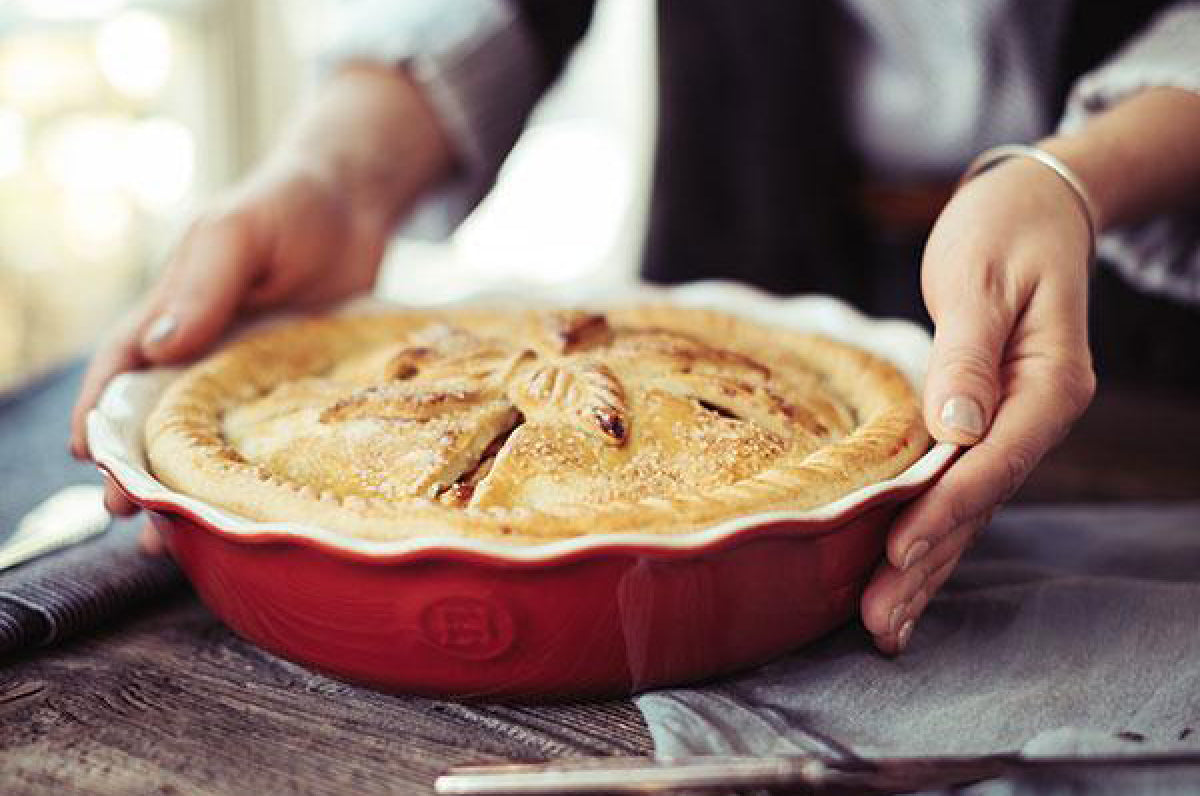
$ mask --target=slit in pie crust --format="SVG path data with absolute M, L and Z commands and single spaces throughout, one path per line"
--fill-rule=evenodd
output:
M 895 367 L 859 349 L 818 336 L 770 327 L 710 310 L 653 305 L 596 311 L 543 309 L 405 311 L 293 321 L 246 336 L 189 368 L 168 389 L 146 424 L 146 450 L 154 475 L 168 486 L 254 520 L 297 522 L 368 539 L 455 535 L 533 542 L 599 532 L 686 532 L 739 515 L 771 510 L 812 508 L 907 469 L 929 446 L 913 389 Z

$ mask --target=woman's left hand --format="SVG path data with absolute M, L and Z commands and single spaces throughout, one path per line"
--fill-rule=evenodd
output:
M 945 207 L 927 242 L 921 269 L 924 299 L 935 324 L 934 343 L 924 393 L 924 415 L 935 439 L 970 446 L 928 491 L 900 514 L 889 533 L 886 557 L 862 596 L 862 620 L 882 652 L 897 653 L 907 645 L 916 622 L 994 510 L 1015 492 L 1045 453 L 1061 440 L 1092 399 L 1095 384 L 1087 338 L 1088 226 L 1070 187 L 1047 167 L 1026 158 L 1009 159 L 965 184 Z

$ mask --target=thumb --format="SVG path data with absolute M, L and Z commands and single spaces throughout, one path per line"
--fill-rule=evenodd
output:
M 1008 325 L 997 318 L 994 310 L 975 305 L 961 304 L 935 321 L 935 333 L 924 393 L 924 414 L 930 433 L 939 441 L 968 445 L 978 442 L 987 431 L 999 400 L 999 369 L 1008 334 Z
M 230 221 L 200 222 L 184 239 L 165 281 L 160 287 L 159 310 L 148 318 L 140 337 L 140 347 L 145 358 L 156 365 L 186 360 L 202 353 L 225 331 L 234 316 L 257 267 L 251 236 L 243 226 Z

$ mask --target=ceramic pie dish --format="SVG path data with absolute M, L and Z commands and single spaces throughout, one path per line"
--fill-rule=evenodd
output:
M 465 698 L 541 699 L 607 696 L 690 682 L 761 663 L 823 634 L 849 618 L 880 554 L 890 518 L 949 463 L 954 446 L 930 446 L 911 401 L 929 345 L 925 333 L 908 323 L 869 320 L 840 302 L 819 296 L 779 300 L 729 283 L 703 283 L 674 289 L 642 289 L 588 301 L 589 311 L 566 311 L 524 298 L 520 312 L 494 298 L 432 309 L 349 308 L 333 317 L 283 324 L 243 336 L 194 368 L 127 374 L 114 381 L 89 419 L 89 442 L 98 463 L 149 515 L 203 600 L 236 632 L 270 650 L 335 675 L 390 690 Z

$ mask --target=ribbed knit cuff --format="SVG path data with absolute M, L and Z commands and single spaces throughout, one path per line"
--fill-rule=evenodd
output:
M 415 210 L 406 227 L 410 234 L 446 236 L 471 210 L 492 186 L 500 166 L 512 147 L 546 82 L 530 36 L 514 8 L 504 0 L 373 0 L 354 4 L 341 20 L 331 45 L 319 59 L 323 71 L 353 59 L 389 62 L 406 68 L 426 93 L 458 155 L 459 168 L 447 182 L 433 191 Z

